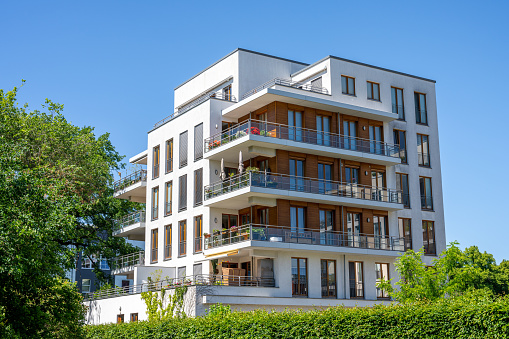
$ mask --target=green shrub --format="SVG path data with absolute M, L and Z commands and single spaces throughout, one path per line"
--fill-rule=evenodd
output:
M 145 322 L 91 326 L 86 326 L 87 338 L 127 338 L 132 339 L 147 338 L 320 338 L 509 338 L 509 300 L 507 296 L 494 298 L 490 293 L 478 291 L 460 297 L 439 300 L 431 303 L 419 302 L 406 304 L 360 308 L 351 308 L 335 307 L 324 310 L 303 312 L 291 311 L 271 313 L 261 310 L 250 312 L 228 312 L 221 306 L 209 316 L 194 318 L 174 319 L 158 322 Z

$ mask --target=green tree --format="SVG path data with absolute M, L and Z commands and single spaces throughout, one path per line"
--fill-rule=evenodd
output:
M 39 337 L 79 337 L 83 311 L 79 295 L 76 290 L 62 280 L 66 269 L 74 268 L 77 251 L 84 251 L 85 255 L 95 253 L 110 258 L 137 250 L 120 238 L 107 237 L 113 230 L 113 221 L 137 207 L 132 203 L 112 198 L 112 170 L 118 169 L 122 158 L 114 149 L 107 134 L 96 137 L 91 127 L 79 128 L 67 122 L 61 113 L 63 106 L 47 100 L 43 107 L 47 112 L 36 110 L 30 111 L 27 105 L 19 106 L 16 99 L 17 89 L 6 92 L 0 90 L 0 306 L 0 331 L 14 333 L 24 338 Z

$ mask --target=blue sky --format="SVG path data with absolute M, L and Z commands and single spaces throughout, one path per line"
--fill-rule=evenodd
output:
M 170 114 L 173 107 L 173 88 L 226 54 L 239 47 L 309 63 L 316 61 L 330 54 L 436 80 L 447 237 L 448 241 L 458 240 L 462 246 L 478 245 L 481 250 L 493 253 L 498 261 L 509 258 L 509 225 L 503 214 L 509 203 L 509 181 L 503 171 L 509 164 L 509 104 L 509 26 L 507 1 L 428 1 L 424 2 L 404 1 L 321 1 L 192 2 L 188 1 L 10 1 L 2 3 L 0 58 L 0 88 L 9 89 L 27 80 L 19 95 L 20 101 L 29 103 L 34 108 L 48 98 L 65 105 L 64 115 L 74 124 L 95 126 L 98 134 L 109 132 L 113 143 L 121 154 L 131 156 L 146 148 L 147 132 L 155 122 Z

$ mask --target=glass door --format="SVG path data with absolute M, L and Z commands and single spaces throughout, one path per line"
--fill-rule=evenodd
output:
M 302 160 L 291 159 L 289 160 L 290 164 L 290 190 L 299 191 L 304 191 L 304 161 Z
M 382 126 L 369 126 L 370 149 L 370 153 L 377 154 L 384 154 L 383 149 L 383 133 Z
M 330 117 L 317 115 L 316 117 L 317 135 L 317 144 L 321 145 L 330 146 Z
M 305 228 L 305 208 L 303 207 L 290 207 L 290 215 L 291 233 L 296 232 L 303 233 Z
M 320 226 L 320 244 L 325 245 L 333 245 L 333 233 L 332 235 L 334 220 L 334 210 L 319 210 Z
M 289 110 L 288 113 L 289 136 L 289 140 L 302 141 L 303 139 L 303 130 L 302 132 L 303 124 L 303 116 L 302 112 L 294 111 Z
M 343 121 L 343 144 L 345 149 L 354 150 L 356 150 L 358 146 L 357 143 L 357 122 L 351 121 Z
M 348 246 L 353 247 L 360 247 L 361 243 L 360 241 L 361 221 L 361 214 L 359 213 L 347 213 L 347 224 L 348 242 Z

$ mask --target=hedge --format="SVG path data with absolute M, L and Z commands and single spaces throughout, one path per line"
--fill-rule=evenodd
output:
M 509 338 L 509 300 L 507 296 L 495 298 L 482 294 L 476 294 L 441 300 L 433 303 L 419 302 L 410 304 L 352 308 L 335 307 L 316 311 L 302 311 L 268 312 L 261 310 L 250 312 L 234 312 L 227 314 L 215 314 L 197 318 L 175 319 L 158 322 L 144 322 L 86 326 L 87 339 L 114 338 L 136 339 L 143 338 L 274 338 L 433 338 Z

